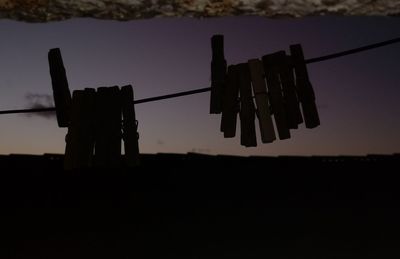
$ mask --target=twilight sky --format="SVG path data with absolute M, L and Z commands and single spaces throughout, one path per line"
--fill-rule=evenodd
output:
M 80 19 L 42 24 L 31 24 L 4 20 L 0 20 L 0 110 L 24 108 L 29 106 L 28 94 L 52 94 L 47 59 L 48 49 L 56 47 L 61 48 L 71 90 L 93 87 L 133 84 L 136 99 L 210 86 L 210 64 L 211 58 L 210 39 L 213 34 L 225 34 L 225 55 L 229 64 L 238 63 L 283 49 L 288 50 L 289 44 L 302 43 L 306 59 L 386 40 L 400 36 L 400 18 L 372 17 L 321 17 L 275 20 L 258 17 L 229 17 L 206 19 L 176 18 L 163 18 L 125 22 Z M 140 145 L 141 153 L 155 153 L 162 152 L 177 153 L 196 152 L 214 154 L 257 155 L 355 155 L 400 153 L 400 44 L 398 44 L 341 58 L 308 65 L 320 112 L 321 126 L 315 129 L 305 129 L 304 124 L 297 130 L 292 130 L 292 138 L 288 140 L 278 140 L 271 144 L 262 144 L 258 135 L 258 148 L 245 148 L 240 145 L 240 131 L 235 139 L 224 139 L 219 130 L 220 115 L 209 115 L 209 93 L 136 105 L 136 116 L 139 121 Z M 59 129 L 55 120 L 36 116 L 16 115 L 0 115 L 0 154 L 20 153 L 39 154 L 64 152 L 66 129 Z

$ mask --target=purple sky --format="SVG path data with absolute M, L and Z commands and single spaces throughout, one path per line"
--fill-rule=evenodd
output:
M 242 62 L 282 49 L 288 50 L 289 44 L 302 43 L 306 59 L 394 38 L 400 36 L 400 19 L 380 17 L 322 17 L 274 20 L 257 17 L 230 17 L 213 19 L 170 18 L 121 22 L 80 19 L 44 24 L 30 24 L 4 20 L 0 21 L 0 110 L 29 107 L 26 94 L 51 94 L 51 83 L 48 70 L 47 53 L 50 48 L 60 47 L 62 52 L 71 90 L 93 87 L 133 84 L 137 99 L 210 86 L 211 35 L 225 34 L 225 55 L 229 64 Z M 139 121 L 140 147 L 142 153 L 170 152 L 175 153 L 197 152 L 215 154 L 260 155 L 359 155 L 382 153 L 387 154 L 400 152 L 400 44 L 398 44 L 333 60 L 309 65 L 308 69 L 316 94 L 322 126 L 312 130 L 303 128 L 292 131 L 292 138 L 288 140 L 279 140 L 271 144 L 261 144 L 258 136 L 259 147 L 247 148 L 241 146 L 238 131 L 235 139 L 224 139 L 219 130 L 220 115 L 209 115 L 209 93 L 200 94 L 136 106 L 136 114 Z M 0 115 L 0 154 L 19 153 L 64 153 L 66 129 L 59 129 L 55 120 L 36 116 L 16 115 Z

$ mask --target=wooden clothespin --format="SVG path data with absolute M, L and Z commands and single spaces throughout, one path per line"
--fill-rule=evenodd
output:
M 60 50 L 59 48 L 54 48 L 49 51 L 48 55 L 48 59 L 50 72 L 52 83 L 53 95 L 56 108 L 56 115 L 59 128 L 60 127 L 68 127 L 70 122 L 71 97 L 65 70 Z
M 320 125 L 320 121 L 318 112 L 317 107 L 315 101 L 315 94 L 311 83 L 309 78 L 302 48 L 300 44 L 290 45 L 291 56 L 294 64 L 294 68 L 296 76 L 296 85 L 299 99 L 301 103 L 306 128 L 314 128 Z
M 71 115 L 71 119 L 69 124 L 68 133 L 66 137 L 66 146 L 64 164 L 64 170 L 70 170 L 88 168 L 92 165 L 95 140 L 94 131 L 94 126 L 95 122 L 94 120 L 95 98 L 95 89 L 88 88 L 84 90 L 77 90 L 73 92 Z
M 131 85 L 121 87 L 122 114 L 123 116 L 123 122 L 122 126 L 124 143 L 125 157 L 126 164 L 130 167 L 139 165 L 139 148 L 138 141 L 139 135 L 137 131 L 138 126 L 135 114 L 134 99 L 134 94 L 133 89 Z
M 122 113 L 120 89 L 115 85 L 114 87 L 102 87 L 98 88 L 96 98 L 96 126 L 95 131 L 96 135 L 95 154 L 95 166 L 102 168 L 116 168 L 120 167 L 121 157 L 121 137 Z
M 210 114 L 218 114 L 222 112 L 222 98 L 224 90 L 225 79 L 226 75 L 227 64 L 224 55 L 224 40 L 223 35 L 214 35 L 211 39 L 212 51 L 211 74 L 211 89 L 210 110 Z
M 287 124 L 290 129 L 297 129 L 299 124 L 303 123 L 303 119 L 301 113 L 295 85 L 295 81 L 294 77 L 292 61 L 288 55 L 286 55 L 285 51 L 280 51 L 276 53 L 277 60 L 277 64 L 279 68 L 279 72 L 280 78 L 283 94 L 285 108 L 287 119 Z
M 255 109 L 253 100 L 252 96 L 251 81 L 249 67 L 247 63 L 242 63 L 237 65 L 238 67 L 239 80 L 240 100 L 240 104 L 241 138 L 241 145 L 248 147 L 253 147 L 257 146 L 256 134 L 255 125 Z
M 279 70 L 277 64 L 279 54 L 273 53 L 274 54 L 264 55 L 262 58 L 268 89 L 269 98 L 270 100 L 272 113 L 273 113 L 279 137 L 281 140 L 290 138 L 290 132 L 289 128 L 287 124 L 287 117 L 285 109 L 284 102 L 281 85 L 279 77 Z
M 221 130 L 224 134 L 224 138 L 231 138 L 235 137 L 236 132 L 237 116 L 239 109 L 239 82 L 238 67 L 235 65 L 230 65 L 228 68 L 227 82 L 223 97 L 223 106 L 221 120 Z
M 258 119 L 260 128 L 262 143 L 269 143 L 273 142 L 276 138 L 272 120 L 271 116 L 266 85 L 264 76 L 264 72 L 262 62 L 258 59 L 252 59 L 248 61 L 250 71 L 251 79 L 252 84 L 256 102 Z

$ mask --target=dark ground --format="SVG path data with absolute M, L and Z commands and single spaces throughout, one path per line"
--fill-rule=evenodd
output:
M 131 170 L 62 172 L 62 156 L 53 155 L 35 156 L 0 156 L 1 247 L 0 258 L 226 258 L 400 258 L 400 238 L 399 173 L 400 155 L 356 157 L 281 157 L 276 158 L 207 156 L 193 154 L 183 155 L 142 155 L 142 166 Z

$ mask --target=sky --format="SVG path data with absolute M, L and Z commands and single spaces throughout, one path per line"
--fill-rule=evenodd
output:
M 0 110 L 27 108 L 37 97 L 52 95 L 47 55 L 49 49 L 57 47 L 61 49 L 71 91 L 82 88 L 132 84 L 134 88 L 135 99 L 143 98 L 206 87 L 210 87 L 211 35 L 223 34 L 225 38 L 225 56 L 228 64 L 236 64 L 280 50 L 288 50 L 291 44 L 301 43 L 307 59 L 394 38 L 400 37 L 400 19 L 385 17 L 341 17 L 325 16 L 296 19 L 270 19 L 262 17 L 234 17 L 199 19 L 189 18 L 161 18 L 123 22 L 98 20 L 87 18 L 72 19 L 66 21 L 35 24 L 5 20 L 0 20 Z M 220 130 L 220 115 L 209 114 L 209 92 L 190 96 L 135 105 L 138 122 L 140 153 L 185 153 L 190 152 L 247 156 L 310 155 L 355 155 L 400 153 L 400 43 L 382 48 L 323 62 L 307 65 L 315 93 L 322 125 L 314 129 L 306 129 L 303 123 L 298 130 L 292 130 L 292 139 L 278 140 L 270 144 L 262 144 L 257 130 L 258 147 L 247 148 L 240 145 L 240 124 L 235 138 L 224 138 Z M 66 128 L 58 128 L 56 119 L 27 115 L 0 115 L 0 154 L 27 154 L 64 153 Z M 42 98 L 42 102 L 49 103 L 51 99 Z

